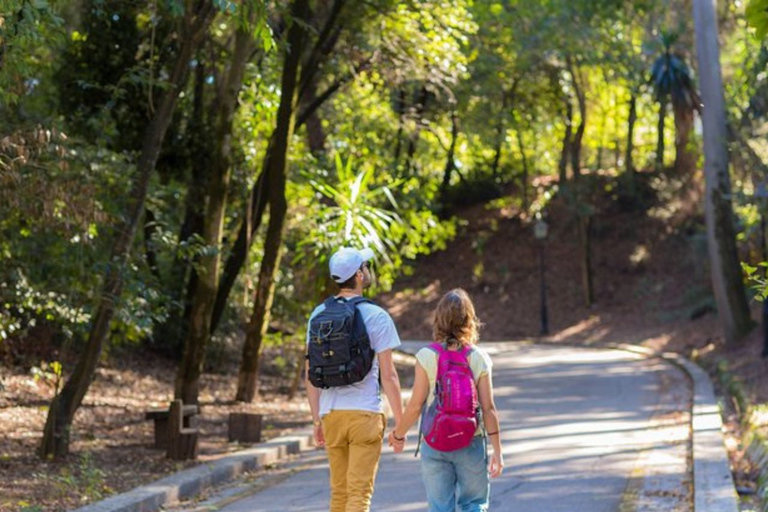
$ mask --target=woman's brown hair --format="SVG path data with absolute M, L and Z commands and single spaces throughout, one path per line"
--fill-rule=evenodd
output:
M 451 343 L 457 342 L 463 345 L 475 345 L 479 338 L 479 329 L 482 325 L 475 314 L 475 309 L 471 299 L 465 290 L 457 288 L 445 294 L 439 302 L 436 309 L 433 327 L 433 337 L 435 341 Z

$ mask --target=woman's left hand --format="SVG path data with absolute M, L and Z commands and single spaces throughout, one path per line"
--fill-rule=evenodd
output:
M 500 476 L 502 474 L 504 465 L 503 458 L 503 454 L 494 451 L 490 458 L 488 469 L 491 478 L 495 478 Z

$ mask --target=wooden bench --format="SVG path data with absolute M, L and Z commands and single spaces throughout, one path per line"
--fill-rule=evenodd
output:
M 145 420 L 154 420 L 154 448 L 159 449 L 167 449 L 169 438 L 169 421 L 170 409 L 152 409 L 145 413 Z M 182 424 L 182 428 L 191 428 L 191 419 L 199 413 L 199 409 L 197 405 L 182 405 L 182 411 L 183 419 Z
M 169 411 L 168 424 L 168 437 L 167 457 L 173 460 L 188 460 L 197 458 L 198 444 L 198 429 L 194 428 L 185 428 L 183 425 L 185 419 L 184 412 L 184 406 L 182 400 L 174 400 L 171 404 Z

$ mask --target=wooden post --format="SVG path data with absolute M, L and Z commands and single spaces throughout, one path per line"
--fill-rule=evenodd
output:
M 197 458 L 198 441 L 198 430 L 196 429 L 183 427 L 183 402 L 180 400 L 174 400 L 171 404 L 169 413 L 168 424 L 168 432 L 169 440 L 167 453 L 167 457 L 174 460 L 185 460 Z
M 261 442 L 262 415 L 251 413 L 240 413 L 232 412 L 229 417 L 229 442 L 256 443 Z

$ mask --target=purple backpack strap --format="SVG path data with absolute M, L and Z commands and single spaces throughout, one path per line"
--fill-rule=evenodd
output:
M 446 350 L 442 343 L 436 342 L 434 342 L 427 346 L 431 349 L 435 351 L 438 355 L 438 356 L 444 352 Z

